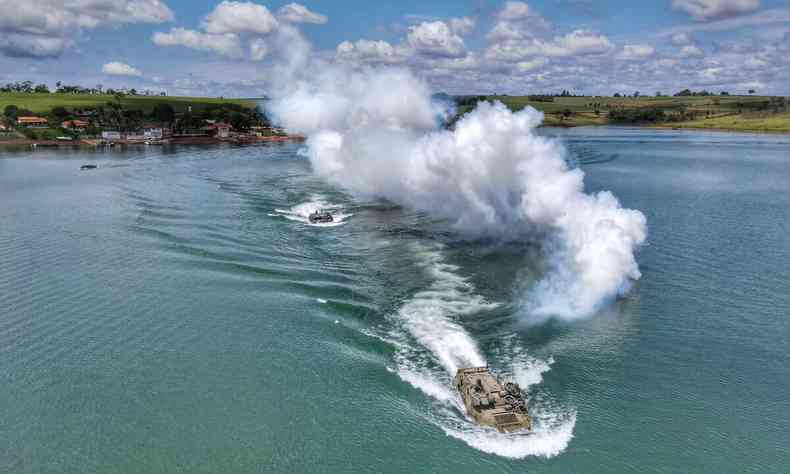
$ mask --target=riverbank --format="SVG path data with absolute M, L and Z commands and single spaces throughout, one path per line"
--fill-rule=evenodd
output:
M 545 116 L 543 126 L 560 127 L 595 126 L 624 126 L 653 128 L 713 130 L 725 132 L 775 133 L 790 134 L 790 101 L 782 97 L 713 95 L 703 96 L 659 97 L 560 97 L 504 96 L 479 96 L 480 100 L 500 101 L 512 110 L 517 111 L 529 106 L 543 112 Z M 471 110 L 471 105 L 466 104 L 458 107 L 458 113 L 462 114 Z
M 89 148 L 119 146 L 123 147 L 136 146 L 199 145 L 238 144 L 247 144 L 281 142 L 300 142 L 305 140 L 305 136 L 297 135 L 290 135 L 286 136 L 240 136 L 228 138 L 204 137 L 197 137 L 175 138 L 153 142 L 121 140 L 110 142 L 106 142 L 100 139 L 60 140 L 35 140 L 23 138 L 4 140 L 0 140 L 0 150 L 39 148 Z

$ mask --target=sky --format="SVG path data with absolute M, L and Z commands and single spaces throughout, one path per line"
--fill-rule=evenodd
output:
M 273 41 L 279 28 L 298 28 L 312 44 L 315 57 L 356 67 L 405 67 L 427 81 L 434 91 L 455 94 L 537 94 L 563 91 L 588 95 L 675 93 L 683 89 L 790 95 L 790 0 L 536 0 L 524 1 L 466 0 L 304 0 L 302 4 L 285 1 L 149 0 L 0 0 L 0 83 L 28 80 L 53 86 L 56 81 L 88 87 L 134 88 L 178 95 L 261 97 L 267 95 L 272 73 L 273 48 L 288 48 Z

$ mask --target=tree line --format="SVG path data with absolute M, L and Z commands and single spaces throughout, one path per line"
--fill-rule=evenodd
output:
M 100 83 L 94 87 L 86 87 L 75 85 L 67 85 L 58 80 L 54 93 L 63 94 L 90 94 L 95 95 L 99 94 L 112 95 L 139 95 L 139 91 L 134 88 L 128 89 L 124 88 L 120 89 L 105 88 Z M 7 83 L 0 86 L 0 93 L 35 93 L 48 94 L 52 92 L 46 84 L 36 84 L 32 81 L 26 80 Z M 144 91 L 145 95 L 149 95 L 149 91 Z M 166 95 L 164 92 L 158 95 Z
M 178 131 L 183 131 L 200 129 L 210 120 L 227 123 L 235 130 L 243 132 L 254 126 L 271 126 L 268 117 L 256 108 L 249 108 L 233 103 L 211 104 L 194 111 L 188 110 L 182 113 L 177 113 L 171 104 L 163 102 L 155 104 L 151 110 L 147 112 L 139 108 L 126 108 L 122 102 L 120 95 L 100 106 L 69 110 L 61 106 L 53 107 L 45 116 L 51 129 L 60 128 L 63 122 L 80 119 L 88 123 L 83 134 L 91 136 L 100 134 L 102 129 L 117 130 L 125 133 L 141 129 L 146 122 L 153 122 Z M 10 125 L 14 125 L 18 117 L 37 115 L 30 110 L 13 105 L 7 105 L 3 111 L 4 121 Z M 22 127 L 18 129 L 30 139 L 54 138 L 54 132 L 50 130 L 38 130 Z M 73 135 L 78 135 L 75 131 L 61 131 Z

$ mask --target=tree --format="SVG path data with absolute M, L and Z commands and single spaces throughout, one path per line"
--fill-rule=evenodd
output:
M 60 119 L 64 118 L 69 115 L 69 113 L 64 107 L 60 106 L 53 108 L 51 112 L 53 116 L 60 118 Z
M 156 120 L 160 122 L 170 123 L 174 121 L 175 117 L 175 112 L 171 105 L 166 103 L 159 103 L 154 106 L 152 111 L 151 116 Z
M 749 91 L 748 89 L 748 93 L 751 95 L 755 94 L 756 91 L 754 89 L 750 89 Z
M 137 90 L 134 88 L 133 88 L 129 90 L 129 95 L 133 96 L 137 95 Z
M 616 98 L 618 98 L 622 96 L 618 93 L 616 93 L 612 96 Z
M 633 95 L 634 98 L 638 98 L 640 96 L 640 92 L 639 91 L 635 91 Z
M 178 122 L 176 128 L 179 130 L 188 130 L 195 129 L 199 128 L 203 126 L 203 120 L 197 117 L 191 112 L 187 111 L 182 116 Z
M 50 93 L 50 92 L 47 85 L 45 84 L 40 84 L 36 86 L 34 90 L 35 93 Z
M 249 129 L 250 125 L 250 121 L 249 117 L 238 112 L 233 112 L 230 117 L 230 123 L 233 128 L 237 130 L 245 130 Z
M 5 107 L 4 112 L 4 116 L 10 119 L 11 119 L 15 120 L 17 116 L 19 108 L 15 105 L 9 105 Z

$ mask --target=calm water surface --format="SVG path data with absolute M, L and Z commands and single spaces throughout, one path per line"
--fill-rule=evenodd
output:
M 296 145 L 91 151 L 0 152 L 0 472 L 30 472 L 587 472 L 790 472 L 790 137 L 600 128 L 542 132 L 562 136 L 571 160 L 586 171 L 588 190 L 612 189 L 625 205 L 645 212 L 651 235 L 638 257 L 644 275 L 632 294 L 586 320 L 529 325 L 520 309 L 531 283 L 541 276 L 540 253 L 534 246 L 465 242 L 442 223 L 384 202 L 358 200 L 314 177 Z M 527 386 L 537 428 L 533 436 L 504 436 L 477 428 L 462 416 L 441 358 L 477 347 L 494 370 Z M 338 226 L 309 226 L 303 216 L 315 207 L 332 207 L 344 218 Z M 79 172 L 84 163 L 98 163 L 97 171 Z

